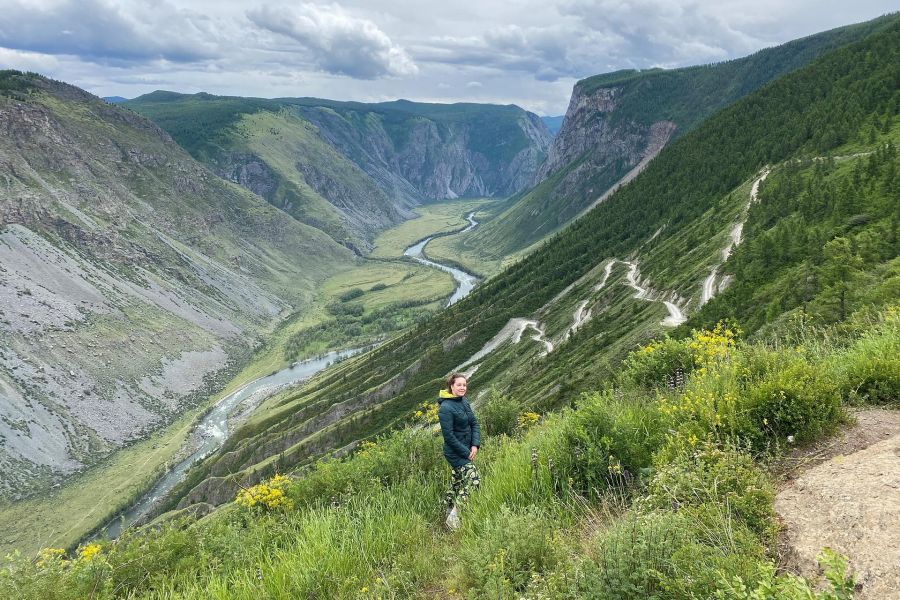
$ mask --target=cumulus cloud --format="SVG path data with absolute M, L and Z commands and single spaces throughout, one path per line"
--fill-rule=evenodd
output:
M 265 6 L 247 12 L 247 17 L 259 28 L 290 39 L 298 45 L 297 51 L 319 69 L 325 72 L 364 79 L 373 79 L 385 76 L 411 75 L 418 72 L 417 66 L 402 47 L 397 44 L 372 21 L 351 15 L 337 4 L 323 5 L 304 3 L 294 8 Z
M 91 62 L 112 64 L 137 63 L 159 60 L 174 62 L 189 62 L 216 57 L 216 43 L 211 38 L 214 29 L 205 17 L 163 2 L 142 1 L 130 4 L 127 9 L 109 0 L 61 0 L 42 4 L 27 0 L 4 0 L 3 9 L 0 13 L 0 46 L 10 49 L 28 51 L 51 55 L 72 55 Z

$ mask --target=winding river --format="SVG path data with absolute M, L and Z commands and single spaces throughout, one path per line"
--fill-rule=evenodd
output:
M 168 471 L 138 502 L 122 515 L 117 517 L 102 530 L 110 539 L 118 536 L 122 529 L 136 522 L 148 514 L 157 502 L 182 480 L 190 467 L 197 461 L 207 456 L 221 447 L 228 436 L 228 418 L 244 403 L 256 404 L 283 386 L 303 381 L 335 362 L 351 356 L 368 348 L 356 348 L 347 350 L 330 352 L 321 357 L 298 362 L 282 370 L 250 382 L 218 402 L 201 420 L 194 430 L 200 434 L 200 444 L 191 454 Z
M 436 268 L 449 273 L 453 276 L 457 283 L 457 287 L 445 306 L 449 306 L 460 300 L 470 293 L 477 283 L 478 279 L 472 275 L 454 267 L 435 262 L 425 258 L 423 251 L 425 246 L 433 239 L 438 236 L 431 236 L 410 246 L 404 251 L 403 255 L 408 256 L 421 263 L 431 267 Z M 453 233 L 464 233 L 473 229 L 479 224 L 474 218 L 474 212 L 470 212 L 466 217 L 469 222 L 468 227 Z

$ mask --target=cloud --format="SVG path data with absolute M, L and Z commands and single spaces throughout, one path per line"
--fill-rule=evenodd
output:
M 418 61 L 470 66 L 505 71 L 512 71 L 526 73 L 541 81 L 555 81 L 561 78 L 582 76 L 586 73 L 592 74 L 605 66 L 597 60 L 599 48 L 604 48 L 618 42 L 614 36 L 596 32 L 570 24 L 560 24 L 546 27 L 506 25 L 488 29 L 483 35 L 460 37 L 446 36 L 427 40 L 413 49 L 414 56 Z
M 139 63 L 160 60 L 182 63 L 211 58 L 216 55 L 216 45 L 209 40 L 212 29 L 205 17 L 172 6 L 166 3 L 142 1 L 129 5 L 128 11 L 108 0 L 60 0 L 46 5 L 24 0 L 4 0 L 4 7 L 0 14 L 0 47 L 52 55 L 72 55 L 91 62 L 105 64 Z
M 604 35 L 615 35 L 619 42 L 605 51 L 609 59 L 621 62 L 628 61 L 637 66 L 672 66 L 717 61 L 746 54 L 768 44 L 764 36 L 765 24 L 778 20 L 776 14 L 782 10 L 773 5 L 771 10 L 765 9 L 766 0 L 762 0 L 754 6 L 742 1 L 701 2 L 696 0 L 572 0 L 561 7 L 561 14 L 577 18 L 582 26 Z
M 7 68 L 11 67 L 23 71 L 46 72 L 58 68 L 59 62 L 56 57 L 44 54 L 14 50 L 0 47 L 0 64 Z
M 418 72 L 417 66 L 402 47 L 398 45 L 372 21 L 352 16 L 337 4 L 327 6 L 305 3 L 294 8 L 265 6 L 247 11 L 247 17 L 259 28 L 288 38 L 299 45 L 297 51 L 319 69 L 326 72 L 363 79 L 373 79 L 386 76 L 414 75 Z

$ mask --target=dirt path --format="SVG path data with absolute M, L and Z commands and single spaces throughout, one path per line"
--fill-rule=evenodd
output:
M 783 564 L 814 580 L 819 575 L 814 557 L 826 546 L 848 557 L 859 591 L 855 597 L 859 599 L 900 599 L 900 411 L 869 409 L 855 413 L 857 424 L 812 450 L 797 451 L 778 466 L 786 480 L 775 501 L 775 508 L 785 528 L 782 538 Z

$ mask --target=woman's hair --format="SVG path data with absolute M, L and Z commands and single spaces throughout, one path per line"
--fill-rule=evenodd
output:
M 446 383 L 446 388 L 448 392 L 452 392 L 452 386 L 456 379 L 461 378 L 467 379 L 466 375 L 458 372 L 454 372 L 447 378 Z

